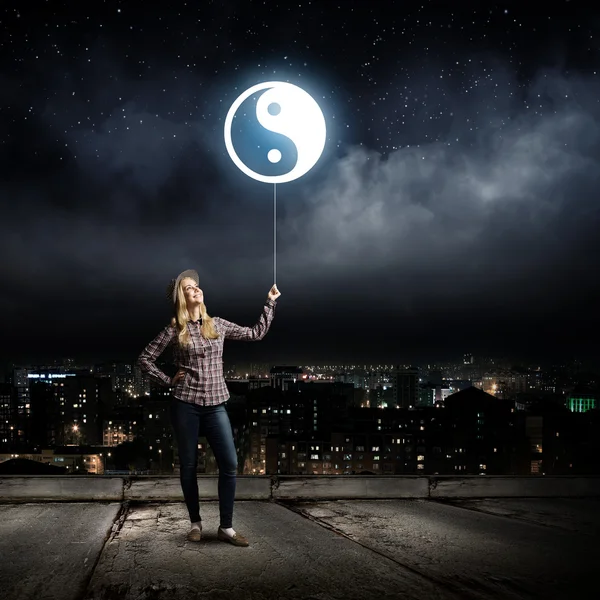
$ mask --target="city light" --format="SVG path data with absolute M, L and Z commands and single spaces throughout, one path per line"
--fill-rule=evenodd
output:
M 520 435 L 527 452 L 522 473 L 533 475 L 575 472 L 577 460 L 545 462 L 546 456 L 561 456 L 573 437 L 567 419 L 560 433 L 554 428 L 550 434 L 560 447 L 556 453 L 549 443 L 543 450 L 541 432 L 529 425 L 527 399 L 517 399 L 520 393 L 555 393 L 565 407 L 585 412 L 593 410 L 597 402 L 595 392 L 574 392 L 574 378 L 562 379 L 539 369 L 518 371 L 489 362 L 476 377 L 459 363 L 418 369 L 408 365 L 316 365 L 273 367 L 266 365 L 226 369 L 228 379 L 246 379 L 250 390 L 259 379 L 274 390 L 256 405 L 251 393 L 244 397 L 250 419 L 231 424 L 239 454 L 248 453 L 244 458 L 243 473 L 313 474 L 406 473 L 422 475 L 453 472 L 461 475 L 504 474 L 510 463 L 503 463 L 511 452 L 502 444 L 487 448 L 486 442 Z M 63 379 L 52 387 L 35 385 L 24 369 L 14 380 L 20 382 L 19 395 L 14 405 L 6 397 L 0 399 L 0 444 L 13 452 L 29 438 L 30 426 L 21 426 L 21 419 L 35 419 L 41 396 L 34 398 L 31 392 L 55 395 L 56 413 L 50 417 L 60 424 L 57 442 L 65 446 L 77 446 L 87 443 L 113 448 L 139 439 L 150 452 L 144 473 L 163 472 L 162 453 L 172 473 L 172 449 L 177 457 L 168 419 L 163 419 L 163 409 L 154 401 L 166 401 L 162 393 L 150 387 L 153 397 L 147 407 L 132 401 L 135 391 L 143 392 L 149 383 L 131 367 L 121 369 L 125 375 L 111 376 L 107 397 L 119 398 L 120 413 L 103 412 L 105 421 L 98 423 L 100 405 L 99 388 Z M 339 392 L 345 393 L 348 405 L 333 409 L 365 411 L 362 417 L 350 413 L 346 416 L 371 425 L 366 440 L 353 435 L 336 443 L 335 432 L 318 428 L 337 419 L 328 414 L 328 402 L 340 400 Z M 64 455 L 41 459 L 76 471 L 103 474 L 104 460 L 111 461 L 111 452 L 104 452 L 97 465 L 93 453 L 76 457 L 68 452 Z M 447 404 L 460 397 L 465 390 L 475 403 L 483 401 L 464 422 L 448 420 Z M 218 472 L 211 449 L 199 442 L 200 471 L 209 474 Z M 320 439 L 324 454 L 304 452 L 285 443 L 288 433 L 302 445 Z M 440 431 L 446 431 L 456 443 L 450 448 L 441 443 L 436 454 L 431 445 Z M 500 419 L 484 408 L 490 402 L 506 411 Z M 367 446 L 380 449 L 377 456 L 364 452 L 365 440 Z M 11 459 L 11 453 L 0 451 L 0 462 Z M 269 442 L 275 437 L 280 448 L 272 448 Z M 140 423 L 138 415 L 146 413 L 148 419 Z M 530 460 L 532 450 L 540 460 Z M 100 426 L 100 434 L 95 434 L 96 424 Z M 470 460 L 477 451 L 477 460 Z M 475 450 L 470 441 L 479 445 Z

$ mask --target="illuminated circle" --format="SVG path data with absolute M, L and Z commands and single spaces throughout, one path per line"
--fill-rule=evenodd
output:
M 240 95 L 231 106 L 225 120 L 224 133 L 226 148 L 235 165 L 244 173 L 252 178 L 265 183 L 285 183 L 295 180 L 307 173 L 318 161 L 324 149 L 326 138 L 326 126 L 323 114 L 318 104 L 307 92 L 292 84 L 281 82 L 267 82 L 251 87 Z M 239 157 L 234 147 L 232 139 L 232 127 L 236 113 L 243 102 L 258 92 L 262 92 L 256 103 L 256 119 L 264 129 L 284 136 L 292 142 L 297 152 L 297 162 L 289 172 L 279 175 L 264 175 L 249 168 Z M 268 151 L 267 158 L 271 163 L 279 163 L 283 157 L 281 151 L 275 148 Z
M 282 156 L 280 151 L 276 149 L 273 149 L 269 151 L 267 156 L 268 160 L 272 163 L 277 163 L 281 160 Z

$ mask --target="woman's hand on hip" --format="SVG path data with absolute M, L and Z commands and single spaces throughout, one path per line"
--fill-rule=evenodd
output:
M 177 382 L 178 380 L 183 378 L 185 375 L 185 371 L 181 369 L 180 368 L 172 379 L 171 384 L 173 387 Z

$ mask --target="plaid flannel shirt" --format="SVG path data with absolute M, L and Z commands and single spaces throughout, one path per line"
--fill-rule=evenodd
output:
M 253 327 L 244 327 L 218 317 L 212 317 L 219 339 L 206 339 L 201 335 L 200 322 L 187 321 L 191 339 L 190 345 L 186 348 L 179 346 L 177 328 L 169 325 L 144 349 L 138 359 L 138 366 L 155 382 L 171 388 L 171 379 L 155 365 L 155 361 L 170 345 L 173 352 L 173 363 L 185 372 L 184 377 L 180 378 L 172 389 L 173 398 L 202 406 L 212 406 L 221 404 L 229 399 L 229 394 L 223 375 L 223 347 L 225 339 L 249 341 L 258 341 L 264 338 L 269 329 L 274 316 L 276 302 L 268 298 L 258 321 Z

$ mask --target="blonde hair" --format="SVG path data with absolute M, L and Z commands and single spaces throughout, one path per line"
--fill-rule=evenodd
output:
M 187 305 L 181 283 L 180 284 L 177 291 L 177 300 L 175 308 L 175 315 L 171 321 L 171 326 L 176 327 L 178 331 L 178 341 L 181 347 L 189 346 L 191 340 L 189 331 L 187 326 L 187 322 L 192 319 L 187 309 Z M 218 339 L 219 335 L 216 331 L 212 317 L 209 316 L 204 302 L 200 303 L 200 311 L 202 319 L 202 324 L 200 329 L 202 336 L 206 339 Z

